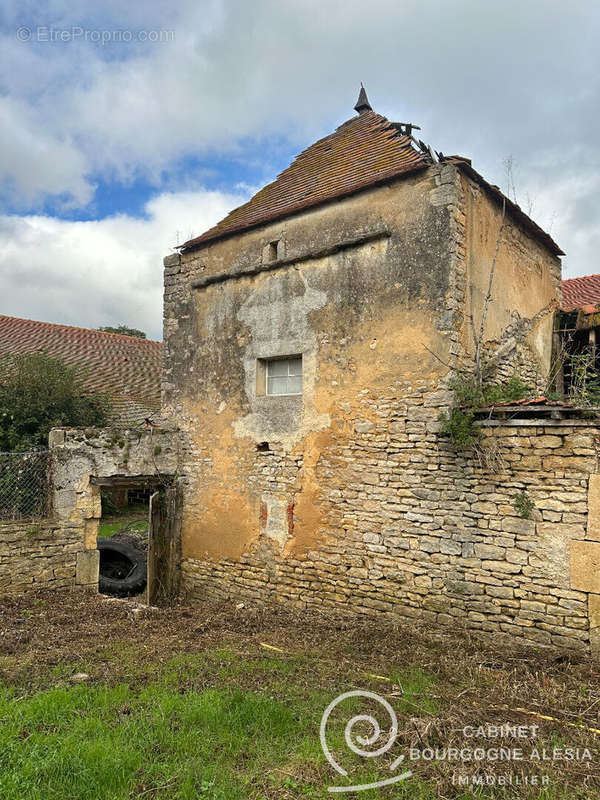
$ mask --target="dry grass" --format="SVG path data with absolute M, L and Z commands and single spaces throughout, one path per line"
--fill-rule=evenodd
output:
M 412 789 L 396 787 L 362 795 L 368 797 L 491 797 L 600 798 L 599 734 L 600 724 L 600 687 L 598 667 L 579 656 L 499 647 L 463 635 L 432 632 L 306 612 L 297 613 L 277 607 L 237 609 L 232 603 L 156 610 L 141 609 L 134 604 L 76 592 L 32 595 L 0 602 L 0 680 L 25 698 L 53 687 L 72 687 L 75 672 L 90 674 L 88 685 L 113 686 L 125 683 L 133 694 L 158 683 L 179 693 L 242 692 L 247 697 L 264 696 L 296 713 L 299 727 L 316 740 L 313 751 L 288 742 L 274 760 L 268 781 L 235 766 L 237 779 L 246 781 L 243 798 L 318 797 L 329 783 L 342 783 L 319 754 L 317 730 L 323 709 L 337 694 L 359 688 L 376 692 L 390 700 L 399 718 L 399 737 L 387 761 L 410 748 L 522 747 L 528 756 L 532 748 L 590 750 L 591 760 L 493 762 L 461 765 L 444 761 L 414 763 Z M 452 783 L 457 772 L 549 776 L 551 787 L 460 788 Z M 535 740 L 468 738 L 462 729 L 488 725 L 539 725 Z M 174 782 L 154 797 L 184 797 Z M 202 796 L 221 797 L 209 789 Z

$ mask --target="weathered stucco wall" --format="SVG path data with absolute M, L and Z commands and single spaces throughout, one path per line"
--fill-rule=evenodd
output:
M 48 588 L 61 588 L 75 585 L 80 582 L 77 575 L 77 560 L 85 549 L 82 524 L 73 523 L 60 523 L 55 520 L 4 522 L 0 523 L 0 594 L 17 594 L 31 589 Z
M 165 296 L 166 367 L 163 412 L 174 419 L 186 436 L 182 466 L 188 485 L 184 501 L 183 550 L 185 558 L 238 558 L 265 537 L 286 557 L 305 552 L 319 542 L 338 537 L 344 526 L 343 515 L 321 480 L 322 465 L 336 454 L 341 442 L 355 441 L 354 419 L 360 416 L 363 426 L 376 425 L 377 415 L 365 408 L 364 398 L 389 394 L 413 397 L 418 405 L 426 392 L 436 393 L 455 343 L 456 277 L 452 268 L 454 237 L 452 213 L 439 191 L 440 176 L 427 173 L 297 216 L 282 223 L 219 242 L 178 259 L 167 260 Z M 302 353 L 304 392 L 298 397 L 266 397 L 257 392 L 257 370 L 261 359 Z M 279 239 L 279 253 L 295 262 L 251 276 L 243 273 L 262 261 L 266 244 Z M 191 282 L 226 270 L 232 273 L 228 280 L 194 289 Z M 436 399 L 440 406 L 449 399 L 444 393 Z M 335 253 L 320 255 L 327 247 L 338 248 Z M 369 236 L 369 241 L 356 245 L 358 239 Z
M 545 389 L 552 353 L 553 315 L 560 304 L 561 260 L 516 224 L 506 212 L 494 273 L 491 296 L 485 323 L 484 340 L 488 355 L 500 352 L 498 378 L 503 379 L 516 375 L 541 389 Z M 474 348 L 470 317 L 471 313 L 478 333 L 489 284 L 489 279 L 502 221 L 502 206 L 471 179 L 461 174 L 459 178 L 461 198 L 465 212 L 465 260 L 467 288 L 465 299 L 465 314 L 461 335 L 461 341 L 466 357 L 472 359 Z

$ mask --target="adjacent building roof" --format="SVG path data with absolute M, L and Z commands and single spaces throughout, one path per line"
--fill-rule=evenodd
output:
M 182 246 L 184 250 L 291 214 L 315 205 L 351 194 L 394 177 L 412 172 L 428 165 L 432 159 L 412 146 L 412 139 L 402 132 L 399 126 L 365 106 L 365 95 L 361 113 L 338 127 L 334 133 L 316 142 L 298 155 L 291 165 L 247 202 L 234 210 L 218 224 L 200 236 L 188 241 Z
M 113 403 L 115 421 L 125 424 L 137 424 L 160 409 L 160 387 L 162 356 L 162 346 L 160 342 L 94 330 L 0 315 L 0 356 L 43 351 L 68 363 L 82 365 L 86 370 L 85 384 L 88 391 L 109 393 Z
M 596 306 L 600 305 L 600 274 L 594 274 L 585 276 L 562 280 L 562 303 L 561 307 L 563 311 L 584 310 L 590 308 L 594 310 Z

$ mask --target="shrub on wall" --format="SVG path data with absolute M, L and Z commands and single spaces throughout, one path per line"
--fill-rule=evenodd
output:
M 456 449 L 464 449 L 476 444 L 480 437 L 480 430 L 474 426 L 475 417 L 474 410 L 482 408 L 486 408 L 500 403 L 521 400 L 530 394 L 531 388 L 516 377 L 511 378 L 508 382 L 500 384 L 492 383 L 478 383 L 474 376 L 466 375 L 461 375 L 450 381 L 449 387 L 454 393 L 454 404 L 448 413 L 444 412 L 440 414 L 441 427 L 440 431 L 442 435 L 448 436 Z

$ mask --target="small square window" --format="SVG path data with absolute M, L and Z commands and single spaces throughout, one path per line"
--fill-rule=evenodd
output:
M 266 394 L 271 396 L 292 395 L 300 395 L 302 392 L 302 356 L 295 356 L 288 358 L 275 359 L 266 361 Z
M 273 241 L 268 244 L 267 254 L 267 258 L 268 262 L 276 261 L 278 257 L 278 241 Z

